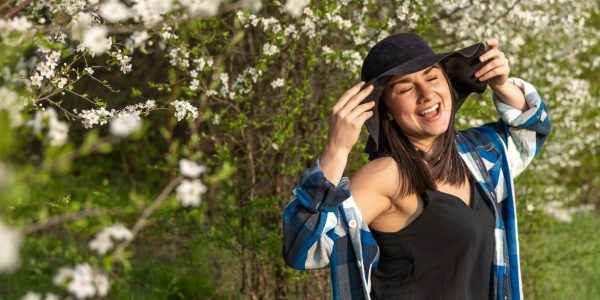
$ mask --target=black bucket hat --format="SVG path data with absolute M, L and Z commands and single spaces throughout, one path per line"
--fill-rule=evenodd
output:
M 386 37 L 372 47 L 363 62 L 361 70 L 361 78 L 366 84 L 362 87 L 365 88 L 371 84 L 374 85 L 374 90 L 361 103 L 375 101 L 375 106 L 372 110 L 374 115 L 365 122 L 369 133 L 369 138 L 364 152 L 374 156 L 385 149 L 379 149 L 379 101 L 390 78 L 394 75 L 404 75 L 417 72 L 435 64 L 439 63 L 449 77 L 449 82 L 458 94 L 458 103 L 454 103 L 457 110 L 468 96 L 473 92 L 481 93 L 485 91 L 487 85 L 486 81 L 481 82 L 473 74 L 485 64 L 479 61 L 479 56 L 485 52 L 485 45 L 481 42 L 459 50 L 436 54 L 425 40 L 413 33 L 401 33 Z

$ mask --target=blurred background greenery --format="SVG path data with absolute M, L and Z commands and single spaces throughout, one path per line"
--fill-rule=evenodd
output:
M 303 272 L 286 267 L 281 256 L 281 215 L 301 172 L 320 154 L 326 141 L 328 111 L 343 91 L 358 81 L 362 59 L 372 44 L 391 33 L 410 31 L 423 35 L 438 51 L 450 50 L 496 36 L 510 60 L 513 75 L 534 83 L 545 100 L 555 130 L 530 168 L 516 180 L 524 290 L 527 299 L 600 299 L 600 219 L 597 208 L 600 203 L 600 150 L 599 2 L 574 1 L 426 1 L 314 1 L 297 17 L 280 1 L 222 2 L 214 15 L 193 14 L 178 6 L 169 7 L 159 23 L 150 26 L 138 20 L 111 23 L 99 17 L 94 23 L 108 25 L 113 43 L 110 53 L 92 56 L 75 50 L 80 41 L 75 37 L 74 20 L 79 12 L 94 13 L 99 9 L 88 2 L 73 12 L 59 5 L 76 5 L 67 1 L 38 1 L 10 15 L 17 1 L 3 1 L 3 21 L 25 15 L 37 30 L 31 35 L 8 31 L 4 22 L 0 55 L 3 72 L 0 86 L 17 94 L 24 107 L 15 111 L 0 99 L 0 161 L 9 171 L 0 175 L 0 219 L 25 233 L 20 269 L 0 276 L 0 299 L 19 299 L 31 291 L 68 296 L 64 285 L 54 285 L 53 279 L 60 268 L 86 262 L 110 276 L 109 299 L 328 299 L 329 278 L 326 270 Z M 182 207 L 173 193 L 155 209 L 131 244 L 119 256 L 95 254 L 88 244 L 99 231 L 115 223 L 131 228 L 179 171 L 176 164 L 185 156 L 207 167 L 202 179 L 209 187 L 198 208 Z M 84 127 L 77 111 L 102 108 L 118 108 L 155 98 L 158 108 L 143 116 L 143 128 L 129 138 L 114 138 L 106 126 Z M 31 77 L 43 54 L 37 50 L 40 45 L 59 51 L 68 68 L 59 67 L 75 94 L 49 80 L 41 87 L 30 86 Z M 68 142 L 58 147 L 49 144 L 46 131 L 36 132 L 31 125 L 37 113 L 52 106 L 69 125 Z M 498 119 L 488 93 L 471 96 L 457 117 L 460 129 Z M 177 99 L 188 99 L 198 110 L 199 118 L 178 122 L 169 103 Z M 368 160 L 363 152 L 366 130 L 350 159 L 346 172 L 350 175 Z M 123 63 L 112 52 L 119 50 L 131 56 L 132 72 L 118 72 Z M 127 47 L 133 33 L 145 29 L 150 37 L 135 47 Z M 48 37 L 61 31 L 67 35 L 65 42 L 48 43 Z M 213 66 L 197 68 L 198 59 L 213 59 Z M 82 72 L 87 66 L 95 66 L 93 77 Z M 21 125 L 13 126 L 16 114 L 24 119 Z M 199 88 L 194 88 L 193 79 L 200 78 Z M 272 83 L 283 78 L 283 87 Z M 132 9 L 135 1 L 124 1 Z

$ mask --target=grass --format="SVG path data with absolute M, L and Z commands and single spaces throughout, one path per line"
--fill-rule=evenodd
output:
M 524 295 L 526 299 L 560 299 L 579 300 L 600 299 L 600 216 L 596 213 L 584 213 L 575 216 L 572 223 L 563 223 L 540 216 L 534 217 L 538 222 L 530 222 L 523 227 L 520 234 Z

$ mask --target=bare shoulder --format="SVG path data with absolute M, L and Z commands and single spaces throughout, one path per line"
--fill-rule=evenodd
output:
M 397 167 L 395 161 L 390 157 L 382 157 L 369 162 L 356 172 L 351 178 L 351 189 L 358 191 L 364 189 L 377 192 L 386 196 L 391 197 L 395 193 L 395 189 L 398 183 L 399 176 Z
M 367 224 L 380 214 L 390 209 L 392 205 L 390 199 L 396 191 L 399 177 L 397 167 L 395 161 L 390 157 L 383 157 L 371 161 L 358 170 L 351 178 L 350 190 L 357 205 Z

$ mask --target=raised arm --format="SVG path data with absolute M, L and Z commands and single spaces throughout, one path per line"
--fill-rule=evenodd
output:
M 486 65 L 476 72 L 475 76 L 481 80 L 487 80 L 493 92 L 493 98 L 494 104 L 501 116 L 500 121 L 482 126 L 479 130 L 492 130 L 499 135 L 504 144 L 496 146 L 502 147 L 508 160 L 511 177 L 515 178 L 525 169 L 539 151 L 550 133 L 551 125 L 543 102 L 536 90 L 530 83 L 518 78 L 507 78 L 510 71 L 507 58 L 498 48 L 498 41 L 494 39 L 489 39 L 484 42 L 490 49 L 480 57 L 480 61 L 489 61 Z
M 341 225 L 340 204 L 345 201 L 353 201 L 350 195 L 348 178 L 342 176 L 346 166 L 348 154 L 358 139 L 362 125 L 373 114 L 369 109 L 374 108 L 374 102 L 359 104 L 373 89 L 372 85 L 361 90 L 364 83 L 360 83 L 346 91 L 332 108 L 329 121 L 329 134 L 326 149 L 321 157 L 314 162 L 312 166 L 304 171 L 294 191 L 294 199 L 284 208 L 283 227 L 284 242 L 283 247 L 283 255 L 287 264 L 295 269 L 312 269 L 326 267 L 329 263 L 335 240 L 347 233 L 347 228 Z

